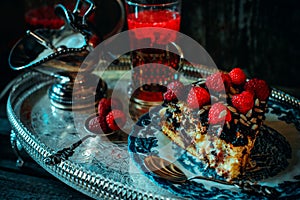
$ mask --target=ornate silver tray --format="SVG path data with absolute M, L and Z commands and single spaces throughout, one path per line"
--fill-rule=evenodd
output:
M 91 197 L 98 199 L 138 199 L 147 198 L 152 199 L 156 198 L 161 199 L 176 197 L 166 190 L 158 187 L 140 173 L 130 173 L 139 171 L 131 164 L 127 149 L 127 135 L 121 135 L 110 137 L 100 137 L 90 138 L 77 148 L 73 156 L 56 165 L 46 165 L 45 158 L 55 152 L 71 145 L 79 140 L 86 134 L 82 123 L 82 132 L 78 134 L 74 122 L 74 111 L 61 110 L 52 106 L 47 95 L 48 89 L 55 79 L 36 72 L 30 72 L 22 75 L 17 81 L 11 92 L 7 106 L 9 120 L 12 126 L 12 131 L 18 142 L 35 161 L 50 173 L 65 183 L 79 191 Z M 89 116 L 88 112 L 87 114 L 81 116 Z M 146 183 L 147 187 L 143 187 Z
M 7 109 L 9 120 L 12 126 L 12 134 L 16 139 L 12 139 L 13 147 L 17 152 L 22 147 L 37 163 L 58 179 L 77 190 L 95 199 L 184 199 L 152 181 L 143 174 L 132 160 L 128 151 L 128 145 L 127 141 L 128 135 L 121 132 L 107 136 L 90 137 L 74 150 L 74 154 L 67 159 L 63 159 L 58 164 L 52 165 L 46 164 L 46 158 L 58 151 L 70 146 L 89 134 L 84 128 L 85 119 L 94 111 L 85 111 L 79 110 L 71 111 L 58 109 L 52 106 L 47 94 L 49 88 L 57 79 L 37 72 L 28 72 L 21 75 L 16 81 L 16 85 L 12 88 L 7 105 Z M 293 108 L 299 113 L 300 102 L 295 98 L 280 91 L 273 89 L 271 96 L 271 101 L 285 105 L 287 109 Z M 118 79 L 128 70 L 122 66 L 107 72 L 103 78 L 108 84 L 108 88 L 113 88 Z M 293 116 L 289 118 L 297 127 L 299 132 L 299 119 Z M 79 116 L 75 112 L 81 112 Z

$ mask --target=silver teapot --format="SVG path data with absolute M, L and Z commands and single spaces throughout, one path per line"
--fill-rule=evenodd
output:
M 75 101 L 80 103 L 80 99 L 96 98 L 94 102 L 97 104 L 97 101 L 106 95 L 107 86 L 105 82 L 91 73 L 94 68 L 95 62 L 81 67 L 81 65 L 88 54 L 103 40 L 121 31 L 124 24 L 125 14 L 123 4 L 121 0 L 115 0 L 119 7 L 120 17 L 116 25 L 110 33 L 100 36 L 97 27 L 87 21 L 88 17 L 97 10 L 95 4 L 92 0 L 77 0 L 75 5 L 73 11 L 68 10 L 64 5 L 60 4 L 55 6 L 55 14 L 60 18 L 64 20 L 64 25 L 58 29 L 45 29 L 28 30 L 25 36 L 18 41 L 11 50 L 9 57 L 9 64 L 12 69 L 17 70 L 21 70 L 29 68 L 57 78 L 57 82 L 50 87 L 48 92 L 50 100 L 55 107 L 63 109 L 74 109 L 74 106 L 72 106 L 73 98 L 80 98 Z M 74 97 L 73 88 L 75 78 L 79 73 L 81 77 L 75 79 L 80 80 L 83 86 L 79 95 Z M 77 104 L 77 108 L 84 108 L 92 105 L 86 105 L 82 100 L 83 104 Z M 88 74 L 88 80 L 85 80 L 84 74 Z M 84 5 L 84 13 L 81 12 Z M 86 84 L 87 81 L 94 84 Z

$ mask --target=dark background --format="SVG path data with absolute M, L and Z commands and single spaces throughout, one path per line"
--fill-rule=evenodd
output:
M 19 73 L 14 71 L 9 68 L 8 63 L 8 58 L 9 52 L 12 46 L 25 31 L 24 12 L 24 4 L 22 0 L 4 0 L 0 2 L 0 18 L 1 22 L 0 39 L 0 69 L 1 67 L 0 76 L 0 92 L 4 88 L 9 81 Z
M 300 2 L 296 0 L 228 0 L 224 1 L 212 0 L 198 0 L 194 1 L 184 1 L 183 10 L 182 31 L 198 41 L 202 44 L 212 57 L 219 68 L 225 69 L 229 69 L 233 67 L 240 67 L 246 70 L 249 76 L 255 76 L 265 79 L 273 86 L 285 86 L 295 88 L 300 88 L 300 82 L 299 78 L 300 72 L 300 47 L 300 25 Z
M 216 0 L 183 0 L 181 31 L 199 42 L 209 53 L 220 69 L 230 70 L 233 67 L 240 67 L 244 69 L 250 77 L 259 77 L 268 81 L 271 86 L 278 87 L 299 96 L 300 82 L 300 47 L 299 49 L 300 41 L 300 12 L 298 0 L 228 0 L 224 1 Z M 19 38 L 25 34 L 26 27 L 24 19 L 24 14 L 30 1 L 20 0 L 2 0 L 0 4 L 1 27 L 0 36 L 0 64 L 1 68 L 0 79 L 0 91 L 4 88 L 11 79 L 20 73 L 10 69 L 8 65 L 8 54 L 13 45 Z M 103 7 L 97 11 L 103 16 L 97 26 L 104 30 L 109 28 L 109 19 L 108 15 L 112 17 L 116 12 L 111 10 L 107 3 L 112 1 L 99 0 L 95 2 Z M 48 3 L 53 1 L 43 1 Z

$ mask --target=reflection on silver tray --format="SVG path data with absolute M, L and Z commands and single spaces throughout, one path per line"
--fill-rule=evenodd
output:
M 35 72 L 29 72 L 19 77 L 11 92 L 7 106 L 8 116 L 14 132 L 18 141 L 26 151 L 35 161 L 49 172 L 62 181 L 77 190 L 94 198 L 99 199 L 120 198 L 118 199 L 151 198 L 163 199 L 166 196 L 177 199 L 175 195 L 162 188 L 159 188 L 140 173 L 131 162 L 128 152 L 127 141 L 128 135 L 124 133 L 120 132 L 111 135 L 87 139 L 86 141 L 76 148 L 73 155 L 68 160 L 64 160 L 56 165 L 47 165 L 44 159 L 69 146 L 90 133 L 85 130 L 84 123 L 91 113 L 90 111 L 80 113 L 81 119 L 75 119 L 74 112 L 66 110 L 60 110 L 51 105 L 47 93 L 48 89 L 56 80 L 48 76 Z M 147 183 L 147 188 L 142 186 Z
M 44 168 L 60 180 L 79 191 L 91 197 L 99 199 L 115 198 L 124 199 L 137 199 L 141 198 L 150 199 L 164 199 L 168 198 L 173 199 L 182 199 L 182 197 L 175 194 L 168 188 L 164 187 L 160 187 L 154 182 L 149 179 L 140 171 L 137 168 L 129 154 L 127 141 L 128 135 L 124 133 L 112 134 L 111 136 L 103 137 L 89 138 L 75 150 L 73 156 L 57 165 L 46 165 L 43 159 L 59 150 L 69 146 L 89 133 L 84 128 L 85 120 L 89 117 L 91 113 L 83 113 L 80 118 L 75 119 L 78 123 L 74 123 L 74 113 L 70 111 L 57 109 L 50 104 L 47 94 L 48 87 L 56 81 L 53 77 L 48 76 L 35 72 L 28 72 L 19 77 L 11 92 L 7 106 L 7 110 L 9 119 L 17 139 L 29 155 Z M 289 170 L 298 165 L 300 161 L 295 160 L 299 154 L 300 147 L 290 141 L 299 141 L 300 122 L 299 113 L 299 109 L 291 109 L 293 106 L 299 108 L 300 104 L 298 100 L 279 91 L 273 90 L 270 107 L 270 116 L 274 116 L 274 123 L 278 123 L 279 129 L 275 129 L 280 133 L 283 134 L 290 143 L 292 150 L 292 160 L 289 160 L 289 167 L 284 171 L 279 174 L 286 174 L 285 171 Z M 114 86 L 114 84 L 122 74 L 112 71 L 112 73 L 106 75 L 105 80 L 111 90 Z M 291 184 L 289 190 L 283 186 L 278 187 L 284 188 L 285 196 L 294 195 L 294 191 L 298 191 L 297 184 Z M 277 175 L 267 180 L 278 183 Z M 298 177 L 287 177 L 283 180 L 292 180 L 296 182 Z M 296 132 L 299 134 L 291 134 L 285 135 L 289 131 Z M 209 192 L 212 198 L 214 193 Z M 270 123 L 266 125 L 272 127 Z M 132 141 L 131 136 L 128 140 Z

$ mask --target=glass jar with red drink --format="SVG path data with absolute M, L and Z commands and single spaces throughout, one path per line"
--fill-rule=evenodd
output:
M 131 54 L 132 76 L 132 86 L 133 90 L 132 98 L 135 102 L 143 104 L 156 105 L 162 102 L 166 84 L 174 79 L 174 71 L 178 70 L 181 58 L 180 53 L 180 48 L 175 44 L 177 32 L 179 31 L 181 18 L 181 0 L 126 0 L 127 23 L 130 36 L 130 43 L 132 50 Z M 175 48 L 177 53 L 169 50 Z

